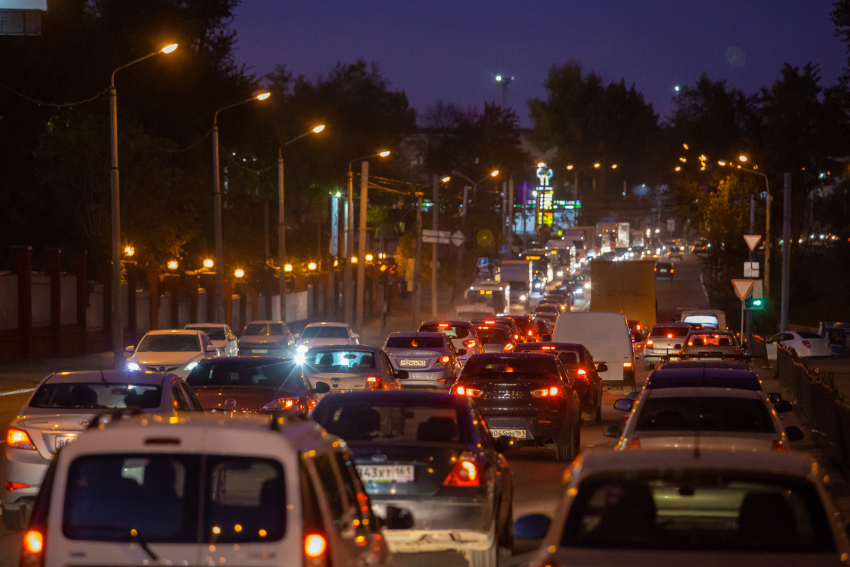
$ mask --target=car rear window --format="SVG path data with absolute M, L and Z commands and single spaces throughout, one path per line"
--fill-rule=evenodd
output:
M 765 403 L 760 399 L 729 397 L 649 397 L 641 405 L 636 426 L 636 431 L 677 431 L 726 432 L 775 433 L 776 430 Z
M 735 347 L 736 345 L 735 337 L 731 334 L 726 334 L 701 333 L 697 334 L 693 334 L 688 340 L 688 346 L 700 347 L 701 346 L 708 346 Z
M 197 352 L 201 351 L 200 343 L 198 335 L 194 334 L 157 334 L 153 335 L 149 334 L 145 336 L 138 347 L 137 352 Z
M 300 367 L 294 362 L 259 363 L 251 358 L 233 360 L 229 358 L 217 359 L 207 362 L 201 362 L 187 375 L 186 382 L 193 387 L 251 387 L 282 388 L 291 393 L 301 392 L 306 389 L 301 373 Z
M 69 539 L 87 541 L 165 543 L 236 543 L 278 541 L 285 535 L 286 505 L 285 485 L 282 465 L 276 460 L 251 457 L 210 456 L 175 454 L 111 454 L 80 456 L 69 466 L 63 511 L 63 533 Z
M 269 324 L 259 323 L 253 323 L 246 326 L 243 332 L 243 336 L 281 336 L 285 334 L 285 325 L 281 323 L 273 323 Z
M 479 356 L 471 358 L 464 367 L 463 374 L 508 374 L 512 373 L 533 374 L 550 374 L 559 375 L 554 359 L 534 356 L 527 358 Z
M 665 366 L 665 370 L 652 373 L 644 386 L 648 389 L 675 388 L 688 387 L 703 387 L 739 389 L 757 391 L 762 390 L 762 384 L 756 375 L 751 372 L 720 372 L 716 371 L 706 372 L 700 369 L 672 369 Z
M 376 365 L 375 354 L 371 351 L 336 349 L 330 350 L 322 349 L 308 352 L 305 356 L 304 368 L 307 373 L 356 373 L 363 370 L 375 369 Z
M 442 350 L 444 347 L 444 339 L 440 337 L 421 337 L 399 336 L 390 336 L 385 344 L 385 348 L 400 348 L 413 349 Z
M 554 304 L 543 304 L 537 306 L 535 312 L 539 313 L 542 312 L 559 312 L 559 307 Z
M 668 326 L 655 325 L 650 333 L 652 337 L 675 338 L 685 337 L 692 330 L 688 327 Z
M 349 332 L 346 327 L 336 326 L 307 326 L 302 334 L 302 338 L 307 339 L 343 338 L 348 339 L 349 337 Z
M 134 406 L 144 409 L 151 409 L 160 407 L 162 395 L 162 387 L 158 385 L 140 385 L 121 383 L 114 384 L 104 383 L 52 383 L 48 382 L 39 387 L 30 403 L 30 407 L 46 409 L 116 409 Z
M 503 329 L 496 329 L 492 328 L 478 327 L 477 331 L 481 344 L 502 344 L 511 342 L 511 334 L 507 331 Z
M 427 405 L 408 400 L 402 403 L 392 401 L 368 400 L 356 399 L 352 401 L 342 395 L 325 397 L 310 416 L 330 433 L 338 436 L 349 443 L 364 442 L 374 443 L 387 442 L 395 444 L 401 443 L 455 443 L 465 441 L 466 436 L 459 418 L 459 409 L 453 404 Z
M 422 325 L 419 331 L 422 332 L 438 332 L 442 333 L 448 337 L 454 339 L 463 339 L 470 335 L 467 327 L 463 326 L 447 324 L 432 324 L 430 325 Z

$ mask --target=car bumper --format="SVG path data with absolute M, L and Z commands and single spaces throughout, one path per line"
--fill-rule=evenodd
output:
M 452 374 L 444 370 L 436 372 L 415 372 L 408 370 L 409 375 L 407 379 L 399 381 L 403 388 L 432 388 L 445 389 L 450 388 L 449 381 L 455 378 Z
M 525 431 L 525 438 L 517 437 L 516 443 L 520 445 L 536 444 L 541 441 L 549 439 L 553 440 L 557 439 L 562 435 L 564 414 L 543 412 L 537 414 L 521 416 L 513 415 L 499 415 L 499 413 L 490 413 L 482 411 L 490 431 L 499 430 L 520 430 Z
M 5 481 L 20 483 L 28 486 L 28 488 L 20 488 L 10 491 L 4 487 L 2 493 L 2 503 L 4 508 L 16 508 L 22 501 L 33 499 L 37 494 L 50 462 L 41 457 L 38 451 L 25 450 L 6 447 L 5 454 L 6 459 L 5 468 Z
M 238 356 L 253 356 L 272 357 L 291 358 L 294 356 L 288 347 L 281 347 L 259 346 L 255 347 L 242 345 L 238 349 Z

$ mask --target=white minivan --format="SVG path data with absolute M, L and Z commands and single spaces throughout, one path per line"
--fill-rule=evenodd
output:
M 634 353 L 627 321 L 623 314 L 611 312 L 569 312 L 560 314 L 551 337 L 554 343 L 576 343 L 584 345 L 588 350 L 597 364 L 603 386 L 634 386 L 635 380 Z M 604 363 L 605 369 L 600 368 Z

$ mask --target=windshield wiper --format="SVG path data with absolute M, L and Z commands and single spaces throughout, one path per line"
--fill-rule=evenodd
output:
M 82 525 L 71 525 L 70 527 L 75 534 L 77 529 L 90 530 L 97 530 L 109 532 L 118 532 L 126 534 L 130 543 L 137 543 L 153 561 L 158 561 L 158 557 L 150 548 L 146 540 L 139 535 L 137 530 L 114 526 Z

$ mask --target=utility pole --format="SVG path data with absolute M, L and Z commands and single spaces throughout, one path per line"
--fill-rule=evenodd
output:
M 348 179 L 348 193 L 346 207 L 346 256 L 343 271 L 343 277 L 344 281 L 343 288 L 344 318 L 344 322 L 349 323 L 353 322 L 354 307 L 354 303 L 353 277 L 351 265 L 351 259 L 353 255 L 353 223 L 354 219 L 353 206 L 353 175 L 349 166 Z
M 280 320 L 286 322 L 287 318 L 286 299 L 287 290 L 286 285 L 286 270 L 285 272 L 286 260 L 285 209 L 284 200 L 284 162 L 282 156 L 282 149 L 279 147 L 278 164 L 279 220 L 278 225 L 279 249 L 279 277 L 280 299 Z
M 752 310 L 746 311 L 746 336 L 748 339 L 748 344 L 751 344 L 751 339 L 753 331 L 754 315 Z M 755 234 L 755 212 L 756 204 L 755 195 L 751 195 L 750 200 L 750 219 L 749 234 Z M 749 262 L 755 262 L 756 258 L 755 250 L 750 250 L 749 255 Z M 743 336 L 741 338 L 743 342 Z
M 788 324 L 789 294 L 790 276 L 790 235 L 791 213 L 791 173 L 785 172 L 784 177 L 783 229 L 782 256 L 781 310 L 780 332 L 786 332 Z
M 461 280 L 463 271 L 464 249 L 466 242 L 465 242 L 456 248 L 458 253 L 455 290 L 453 294 L 453 298 L 457 299 L 462 291 Z M 463 191 L 463 203 L 461 213 L 461 224 L 460 231 L 465 234 L 465 223 L 468 200 L 468 191 L 469 187 L 465 184 Z
M 432 261 L 432 280 L 431 284 L 432 296 L 432 317 L 436 319 L 438 310 L 437 303 L 437 265 L 438 253 L 439 237 L 437 236 L 433 244 Z M 433 231 L 435 235 L 439 234 L 438 229 L 439 187 L 439 178 L 435 173 L 433 176 Z
M 508 224 L 507 231 L 508 259 L 512 259 L 513 255 L 513 239 L 514 217 L 514 186 L 512 174 L 509 180 L 508 203 Z
M 766 233 L 764 243 L 765 249 L 764 260 L 765 264 L 764 271 L 764 296 L 769 298 L 770 263 L 771 249 L 771 217 L 772 197 L 770 193 L 768 178 L 765 175 L 765 180 L 767 189 L 766 196 Z
M 380 337 L 385 337 L 386 321 L 388 312 L 387 295 L 387 288 L 386 281 L 389 275 L 388 271 L 381 271 L 379 267 L 377 274 L 380 283 L 379 292 L 380 317 L 381 323 Z M 378 259 L 379 259 L 378 266 L 385 266 L 386 259 L 385 226 L 382 222 L 380 228 L 380 239 Z
M 336 288 L 335 273 L 336 269 L 335 265 L 335 261 L 339 256 L 338 208 L 339 198 L 336 193 L 331 195 L 330 212 L 331 234 L 329 246 L 328 279 L 328 286 L 330 290 L 330 299 L 327 311 L 327 318 L 332 321 L 336 315 L 336 305 L 338 296 Z
M 417 329 L 420 322 L 421 296 L 421 266 L 422 232 L 422 211 L 423 193 L 418 192 L 417 214 L 416 221 L 416 241 L 414 267 L 414 277 L 413 285 L 414 289 L 413 304 L 413 327 Z
M 356 320 L 355 327 L 358 333 L 362 333 L 364 313 L 366 248 L 366 231 L 368 203 L 368 183 L 369 163 L 368 159 L 361 162 L 361 184 L 360 207 L 359 233 L 357 275 L 356 304 Z

